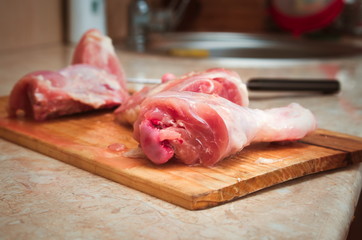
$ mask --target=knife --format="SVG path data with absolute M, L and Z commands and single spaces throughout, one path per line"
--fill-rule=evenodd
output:
M 336 93 L 340 91 L 340 82 L 335 79 L 312 79 L 274 78 L 252 78 L 246 82 L 248 90 L 253 91 L 289 91 L 312 92 L 320 92 L 326 94 L 332 94 Z M 161 83 L 161 79 L 139 78 L 128 78 L 128 82 L 132 83 L 149 84 L 157 84 Z

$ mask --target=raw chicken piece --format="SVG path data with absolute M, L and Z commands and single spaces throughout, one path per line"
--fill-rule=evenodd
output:
M 225 98 L 241 106 L 248 106 L 249 101 L 247 89 L 245 83 L 242 82 L 239 76 L 236 72 L 220 68 L 212 68 L 214 69 L 209 69 L 203 72 L 192 72 L 178 78 L 175 77 L 171 74 L 165 74 L 162 78 L 162 83 L 152 88 L 145 87 L 141 91 L 137 92 L 133 95 L 115 111 L 115 116 L 117 121 L 122 124 L 132 124 L 136 121 L 139 111 L 139 105 L 148 97 L 164 91 L 183 91 L 200 92 L 210 94 L 215 94 Z
M 190 165 L 199 164 L 206 166 L 211 166 L 224 158 L 236 153 L 252 142 L 264 142 L 294 140 L 300 139 L 310 132 L 316 129 L 316 120 L 312 113 L 294 102 L 286 107 L 269 109 L 264 111 L 240 106 L 218 96 L 191 92 L 178 92 L 166 91 L 148 98 L 142 103 L 139 117 L 134 125 L 134 137 L 139 143 L 143 151 L 150 160 L 157 164 L 165 163 L 173 158 Z
M 114 48 L 112 44 L 112 40 L 108 37 L 103 35 L 96 29 L 90 29 L 84 34 L 79 42 L 76 47 L 73 57 L 72 64 L 88 64 L 106 70 L 110 73 L 116 75 L 118 80 L 123 88 L 126 89 L 126 79 L 125 74 L 118 59 Z
M 70 66 L 57 72 L 49 71 L 39 71 L 27 74 L 17 82 L 10 95 L 8 109 L 9 116 L 14 117 L 22 110 L 26 116 L 34 118 L 36 120 L 42 120 L 95 109 L 115 107 L 122 103 L 129 95 L 120 84 L 115 75 L 111 74 L 104 70 L 91 66 L 83 64 L 79 64 Z

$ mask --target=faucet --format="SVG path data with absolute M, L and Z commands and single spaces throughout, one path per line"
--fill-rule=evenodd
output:
M 148 39 L 148 34 L 153 31 L 158 32 L 166 32 L 174 29 L 178 25 L 185 10 L 190 1 L 191 0 L 172 0 L 167 8 L 163 9 L 151 9 L 151 8 L 147 0 L 132 0 L 129 6 L 128 11 L 128 39 L 127 43 L 128 47 L 139 52 L 145 52 Z

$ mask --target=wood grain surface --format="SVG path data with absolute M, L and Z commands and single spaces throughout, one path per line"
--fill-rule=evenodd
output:
M 5 139 L 39 152 L 95 174 L 109 179 L 191 210 L 213 207 L 267 187 L 296 178 L 314 173 L 342 167 L 362 161 L 362 138 L 320 129 L 300 141 L 286 144 L 270 143 L 254 144 L 246 148 L 236 155 L 222 161 L 214 167 L 188 166 L 171 162 L 161 166 L 154 165 L 139 154 L 134 154 L 138 144 L 132 137 L 131 129 L 115 124 L 112 111 L 105 111 L 75 115 L 44 122 L 36 122 L 23 118 L 11 119 L 6 116 L 6 106 L 7 98 L 3 96 L 0 100 L 0 136 Z M 124 146 L 123 150 L 108 148 L 113 144 Z

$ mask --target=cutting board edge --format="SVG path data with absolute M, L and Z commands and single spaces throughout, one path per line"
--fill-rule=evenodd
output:
M 225 188 L 220 191 L 212 191 L 208 193 L 203 194 L 194 199 L 193 205 L 191 210 L 200 210 L 209 208 L 217 206 L 236 200 L 245 196 L 251 193 L 257 192 L 264 189 L 286 182 L 322 172 L 321 169 L 323 169 L 323 172 L 333 170 L 340 168 L 346 167 L 353 164 L 353 163 L 362 162 L 362 159 L 358 161 L 352 161 L 348 159 L 352 156 L 345 152 L 336 150 L 337 153 L 332 156 L 337 157 L 337 161 L 333 165 L 316 167 L 315 160 L 311 159 L 311 160 L 298 163 L 289 166 L 285 168 L 279 169 L 272 173 L 274 179 L 278 179 L 278 176 L 288 173 L 290 176 L 286 178 L 279 177 L 279 179 L 284 179 L 280 181 L 269 182 L 268 184 L 258 184 L 263 177 L 263 175 L 270 175 L 270 173 L 265 173 L 236 183 Z M 295 175 L 289 174 L 291 169 L 296 169 L 301 170 L 299 174 Z M 332 159 L 331 155 L 319 159 L 319 162 L 325 164 L 326 161 L 322 159 L 328 158 Z M 259 186 L 253 189 L 247 186 Z M 231 194 L 227 193 L 231 190 Z M 241 188 L 243 191 L 239 192 Z

